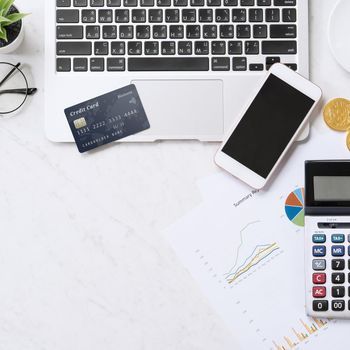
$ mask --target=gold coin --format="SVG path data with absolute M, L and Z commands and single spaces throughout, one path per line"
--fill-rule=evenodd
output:
M 346 139 L 347 146 L 350 152 L 350 131 L 347 136 L 347 141 Z
M 346 99 L 340 98 L 332 100 L 324 107 L 323 113 L 324 119 L 327 125 L 331 128 L 337 131 L 346 131 L 350 129 L 350 101 Z

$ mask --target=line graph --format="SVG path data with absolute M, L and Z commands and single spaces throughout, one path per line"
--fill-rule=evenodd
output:
M 275 251 L 279 249 L 277 243 L 271 243 L 273 244 L 258 246 L 256 247 L 253 252 L 238 269 L 234 272 L 226 276 L 228 283 L 232 283 L 242 275 L 247 272 L 253 267 L 258 264 L 263 260 L 273 253 Z
M 262 232 L 262 227 L 260 227 L 262 223 L 259 219 L 246 224 L 239 233 L 239 243 L 235 251 L 235 259 L 233 265 L 228 272 L 224 274 L 226 280 L 230 285 L 240 277 L 245 274 L 257 265 L 280 248 L 276 242 L 263 244 L 256 242 L 261 239 L 260 233 Z

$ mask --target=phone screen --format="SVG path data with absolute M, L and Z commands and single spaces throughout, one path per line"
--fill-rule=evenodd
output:
M 311 109 L 315 101 L 271 73 L 268 78 L 236 128 L 224 146 L 222 150 L 225 154 L 234 159 L 257 174 L 266 179 L 283 152 L 308 113 Z

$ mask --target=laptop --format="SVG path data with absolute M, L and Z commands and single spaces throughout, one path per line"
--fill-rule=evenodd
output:
M 50 0 L 45 2 L 46 10 L 46 65 L 45 69 L 46 99 L 46 133 L 49 139 L 56 142 L 72 142 L 73 138 L 64 114 L 64 109 L 81 102 L 132 83 L 136 85 L 151 125 L 148 131 L 126 138 L 125 141 L 153 141 L 167 139 L 210 141 L 220 141 L 249 98 L 258 81 L 274 63 L 281 62 L 308 78 L 309 73 L 308 58 L 308 1 L 304 0 Z M 303 139 L 309 134 L 306 129 L 299 139 Z

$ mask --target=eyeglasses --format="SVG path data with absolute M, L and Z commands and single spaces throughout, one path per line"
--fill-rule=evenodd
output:
M 24 104 L 29 96 L 34 94 L 38 90 L 35 88 L 29 88 L 27 79 L 25 75 L 20 68 L 19 68 L 21 64 L 19 63 L 15 65 L 5 62 L 0 62 L 0 116 L 8 115 L 13 113 L 20 109 Z

